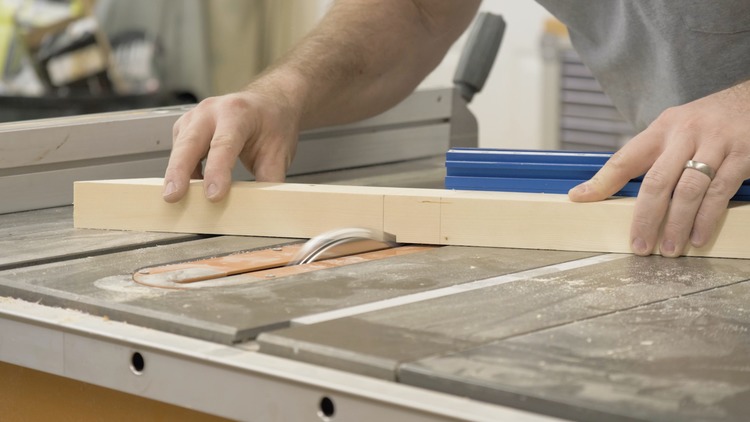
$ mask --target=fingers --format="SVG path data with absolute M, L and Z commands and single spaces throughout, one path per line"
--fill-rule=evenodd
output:
M 282 150 L 278 150 L 273 153 L 267 153 L 259 156 L 259 158 L 255 163 L 253 170 L 256 180 L 260 182 L 273 182 L 280 183 L 285 180 L 286 170 L 289 164 L 290 154 Z M 280 165 L 280 163 L 286 163 L 286 165 Z
M 690 139 L 680 142 L 666 143 L 667 136 L 656 126 L 647 129 L 634 138 L 611 158 L 592 179 L 569 191 L 570 200 L 583 202 L 603 200 L 619 191 L 628 181 L 645 173 L 634 209 L 630 235 L 632 251 L 639 255 L 649 255 L 658 247 L 665 256 L 679 256 L 689 241 L 692 227 L 710 182 L 707 176 L 697 171 L 684 172 L 685 163 L 691 159 L 701 160 L 716 168 L 721 164 L 721 154 L 717 152 L 695 155 L 695 144 Z M 659 237 L 663 231 L 662 243 L 658 245 Z M 708 208 L 708 212 L 714 212 L 712 208 Z
M 680 143 L 672 143 L 658 157 L 651 168 L 643 178 L 634 209 L 631 227 L 631 250 L 638 255 L 647 255 L 652 253 L 656 247 L 662 223 L 666 218 L 672 194 L 682 175 L 686 161 L 692 158 L 694 150 L 692 144 Z M 700 175 L 688 174 L 677 193 L 683 197 L 696 196 L 698 201 L 702 200 L 702 195 L 705 190 L 705 186 L 700 186 L 702 181 L 695 177 Z M 682 198 L 678 197 L 676 208 L 684 214 L 689 212 L 688 208 L 680 208 L 679 204 Z M 673 232 L 679 228 L 673 226 Z M 676 246 L 672 246 L 670 250 L 674 250 Z M 674 244 L 668 243 L 667 248 Z M 672 242 L 676 241 L 673 235 Z
M 725 148 L 695 137 L 669 143 L 643 179 L 634 209 L 631 230 L 631 249 L 635 254 L 644 256 L 653 253 L 657 248 L 662 255 L 668 257 L 677 257 L 683 254 L 688 246 L 702 247 L 708 243 L 730 199 L 737 191 L 745 178 L 749 177 L 750 161 L 746 154 L 728 154 Z M 686 163 L 691 160 L 703 163 L 716 172 L 715 178 L 694 168 L 686 168 Z
M 732 143 L 719 144 L 712 138 L 702 139 L 702 135 L 685 131 L 666 131 L 662 125 L 653 125 L 634 138 L 608 161 L 592 179 L 569 191 L 570 199 L 577 202 L 597 201 L 605 199 L 620 190 L 629 180 L 645 173 L 634 208 L 630 234 L 632 251 L 638 255 L 649 255 L 658 249 L 662 255 L 669 257 L 679 257 L 689 244 L 700 248 L 708 243 L 730 199 L 739 188 L 745 178 L 750 177 L 750 159 L 747 154 L 731 153 Z M 717 171 L 714 179 L 699 171 L 684 168 L 689 159 L 704 163 Z
M 729 154 L 724 160 L 720 167 L 713 167 L 718 169 L 716 176 L 709 186 L 701 204 L 695 216 L 694 224 L 690 236 L 690 243 L 695 247 L 702 247 L 708 243 L 728 205 L 729 200 L 739 189 L 745 179 L 750 178 L 750 158 L 745 154 Z
M 638 255 L 649 255 L 657 249 L 665 257 L 677 257 L 682 255 L 689 246 L 701 247 L 708 244 L 729 201 L 739 188 L 745 178 L 750 177 L 750 159 L 742 142 L 737 142 L 734 134 L 706 128 L 717 126 L 695 119 L 685 121 L 683 116 L 683 123 L 667 122 L 673 125 L 671 130 L 663 132 L 660 142 L 666 146 L 644 178 L 636 201 L 631 228 L 631 250 Z M 699 169 L 685 167 L 689 160 L 707 165 L 710 170 L 703 172 Z
M 200 166 L 201 159 L 205 156 L 209 146 L 202 140 L 210 139 L 213 129 L 212 120 L 205 115 L 194 115 L 191 111 L 179 118 L 175 125 L 173 131 L 174 136 L 172 149 L 164 178 L 163 199 L 168 202 L 175 202 L 182 198 L 187 190 L 191 175 L 195 175 Z
M 225 198 L 231 185 L 232 177 L 231 173 L 237 159 L 247 140 L 252 138 L 250 124 L 244 116 L 236 110 L 229 109 L 222 115 L 222 119 L 218 123 L 212 137 L 204 171 L 204 194 L 211 201 L 220 201 Z
M 664 221 L 663 235 L 660 246 L 660 252 L 663 256 L 672 257 L 680 256 L 689 242 L 689 238 L 699 209 L 703 204 L 705 195 L 713 180 L 707 175 L 694 169 L 685 168 L 684 162 L 682 168 L 678 168 L 674 171 L 679 174 L 674 190 L 668 212 Z M 688 157 L 685 161 L 692 159 L 707 164 L 711 169 L 719 168 L 722 164 L 722 155 L 719 151 L 703 148 L 697 151 L 693 157 Z M 634 219 L 632 230 L 632 236 L 647 236 L 650 245 L 654 245 L 649 241 L 655 238 L 646 234 L 642 227 L 637 226 Z M 646 218 L 647 207 L 643 206 L 644 214 L 639 214 L 640 218 Z M 684 159 L 686 154 L 678 158 Z M 674 163 L 679 164 L 676 157 Z
M 232 179 L 232 170 L 238 157 L 242 157 L 243 164 L 255 174 L 256 180 L 282 182 L 293 155 L 298 131 L 293 117 L 299 114 L 289 112 L 264 96 L 243 92 L 205 100 L 178 120 L 173 129 L 173 146 L 165 176 L 163 195 L 167 202 L 177 202 L 186 194 L 190 177 L 204 179 L 204 193 L 207 199 L 214 202 L 223 200 L 229 191 Z M 205 157 L 205 167 L 201 168 L 201 161 Z
M 592 201 L 604 199 L 615 192 L 631 178 L 646 172 L 634 208 L 631 229 L 631 244 L 633 252 L 642 255 L 649 255 L 658 247 L 662 255 L 674 257 L 681 255 L 689 245 L 704 247 L 709 244 L 731 197 L 738 191 L 744 180 L 750 178 L 750 141 L 747 136 L 750 130 L 746 117 L 750 107 L 750 81 L 693 101 L 667 109 L 643 132 L 637 136 L 617 154 L 590 180 L 570 191 L 568 196 L 575 201 Z M 689 160 L 705 163 L 712 171 L 702 172 L 700 168 L 684 168 Z
M 570 190 L 568 194 L 570 199 L 575 202 L 587 202 L 603 200 L 616 193 L 632 179 L 643 175 L 649 168 L 653 162 L 653 157 L 658 155 L 660 147 L 659 143 L 654 141 L 654 136 L 647 131 L 634 138 L 626 145 L 612 156 L 598 172 L 590 180 L 579 185 Z

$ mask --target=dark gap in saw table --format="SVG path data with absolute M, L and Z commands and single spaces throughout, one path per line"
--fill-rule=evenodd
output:
M 82 258 L 104 255 L 108 255 L 133 250 L 137 248 L 146 248 L 186 242 L 213 237 L 216 235 L 187 235 L 189 236 L 162 239 L 145 242 L 138 245 L 126 245 L 115 247 L 98 249 L 94 251 L 88 251 L 59 256 L 54 256 L 23 262 L 13 263 L 15 264 L 0 265 L 0 271 L 54 263 L 58 262 L 74 260 Z
M 720 285 L 708 287 L 676 296 L 663 298 L 651 301 L 641 303 L 631 306 L 627 306 L 607 312 L 603 312 L 599 314 L 586 316 L 557 324 L 552 324 L 542 327 L 516 333 L 502 339 L 505 340 L 543 332 L 549 330 L 559 329 L 568 325 L 572 325 L 622 312 L 626 312 L 638 309 L 638 308 L 647 307 L 674 300 L 678 300 L 682 298 L 701 294 L 715 290 L 721 289 L 748 282 L 750 279 L 742 279 L 734 282 L 730 282 Z
M 68 206 L 0 215 L 0 250 L 7 251 L 0 256 L 0 271 L 67 261 L 93 256 L 106 255 L 131 250 L 178 243 L 212 237 L 211 235 L 130 232 L 74 229 L 72 223 L 72 207 Z

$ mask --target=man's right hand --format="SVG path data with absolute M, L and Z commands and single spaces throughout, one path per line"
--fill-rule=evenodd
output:
M 337 0 L 318 26 L 293 49 L 251 83 L 245 91 L 205 100 L 178 120 L 174 126 L 173 147 L 166 173 L 163 195 L 166 202 L 176 202 L 186 194 L 190 177 L 203 177 L 206 197 L 212 201 L 220 201 L 227 195 L 231 182 L 231 171 L 238 157 L 258 181 L 282 182 L 294 155 L 299 131 L 355 121 L 381 113 L 405 98 L 440 61 L 448 49 L 470 23 L 480 4 L 480 0 Z M 201 175 L 201 162 L 205 157 L 205 166 Z
M 299 128 L 299 112 L 284 94 L 267 89 L 268 85 L 259 87 L 250 87 L 246 90 L 204 100 L 177 120 L 173 129 L 173 145 L 164 180 L 163 198 L 168 202 L 177 202 L 186 194 L 190 178 L 204 178 L 205 196 L 211 201 L 220 201 L 227 195 L 232 179 L 231 173 L 238 157 L 258 181 L 282 182 L 295 153 Z M 205 166 L 202 171 L 202 162 L 205 157 Z

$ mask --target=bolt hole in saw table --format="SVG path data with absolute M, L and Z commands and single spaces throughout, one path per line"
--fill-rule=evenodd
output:
M 69 185 L 75 180 L 161 175 L 167 159 L 171 122 L 185 110 L 172 108 L 0 125 L 2 213 L 0 219 L 0 412 L 3 420 L 49 419 L 65 415 L 73 419 L 206 419 L 346 421 L 417 420 L 535 421 L 556 420 L 746 420 L 749 389 L 750 263 L 747 259 L 637 257 L 626 254 L 456 246 L 430 247 L 371 259 L 343 257 L 344 262 L 294 274 L 228 275 L 180 285 L 178 276 L 167 286 L 150 287 L 133 281 L 134 271 L 240 251 L 284 252 L 302 240 L 265 237 L 74 229 Z M 470 146 L 477 126 L 452 89 L 417 92 L 393 110 L 365 122 L 303 134 L 300 144 L 300 162 L 290 181 L 303 183 L 440 188 L 445 177 L 445 151 L 452 146 Z

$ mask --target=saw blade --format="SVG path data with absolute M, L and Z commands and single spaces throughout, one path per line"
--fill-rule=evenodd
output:
M 381 231 L 363 228 L 342 228 L 328 231 L 312 238 L 301 247 L 290 261 L 289 265 L 298 265 L 313 262 L 317 260 L 326 259 L 336 256 L 347 255 L 384 249 L 394 247 L 398 245 L 395 241 L 395 236 Z

